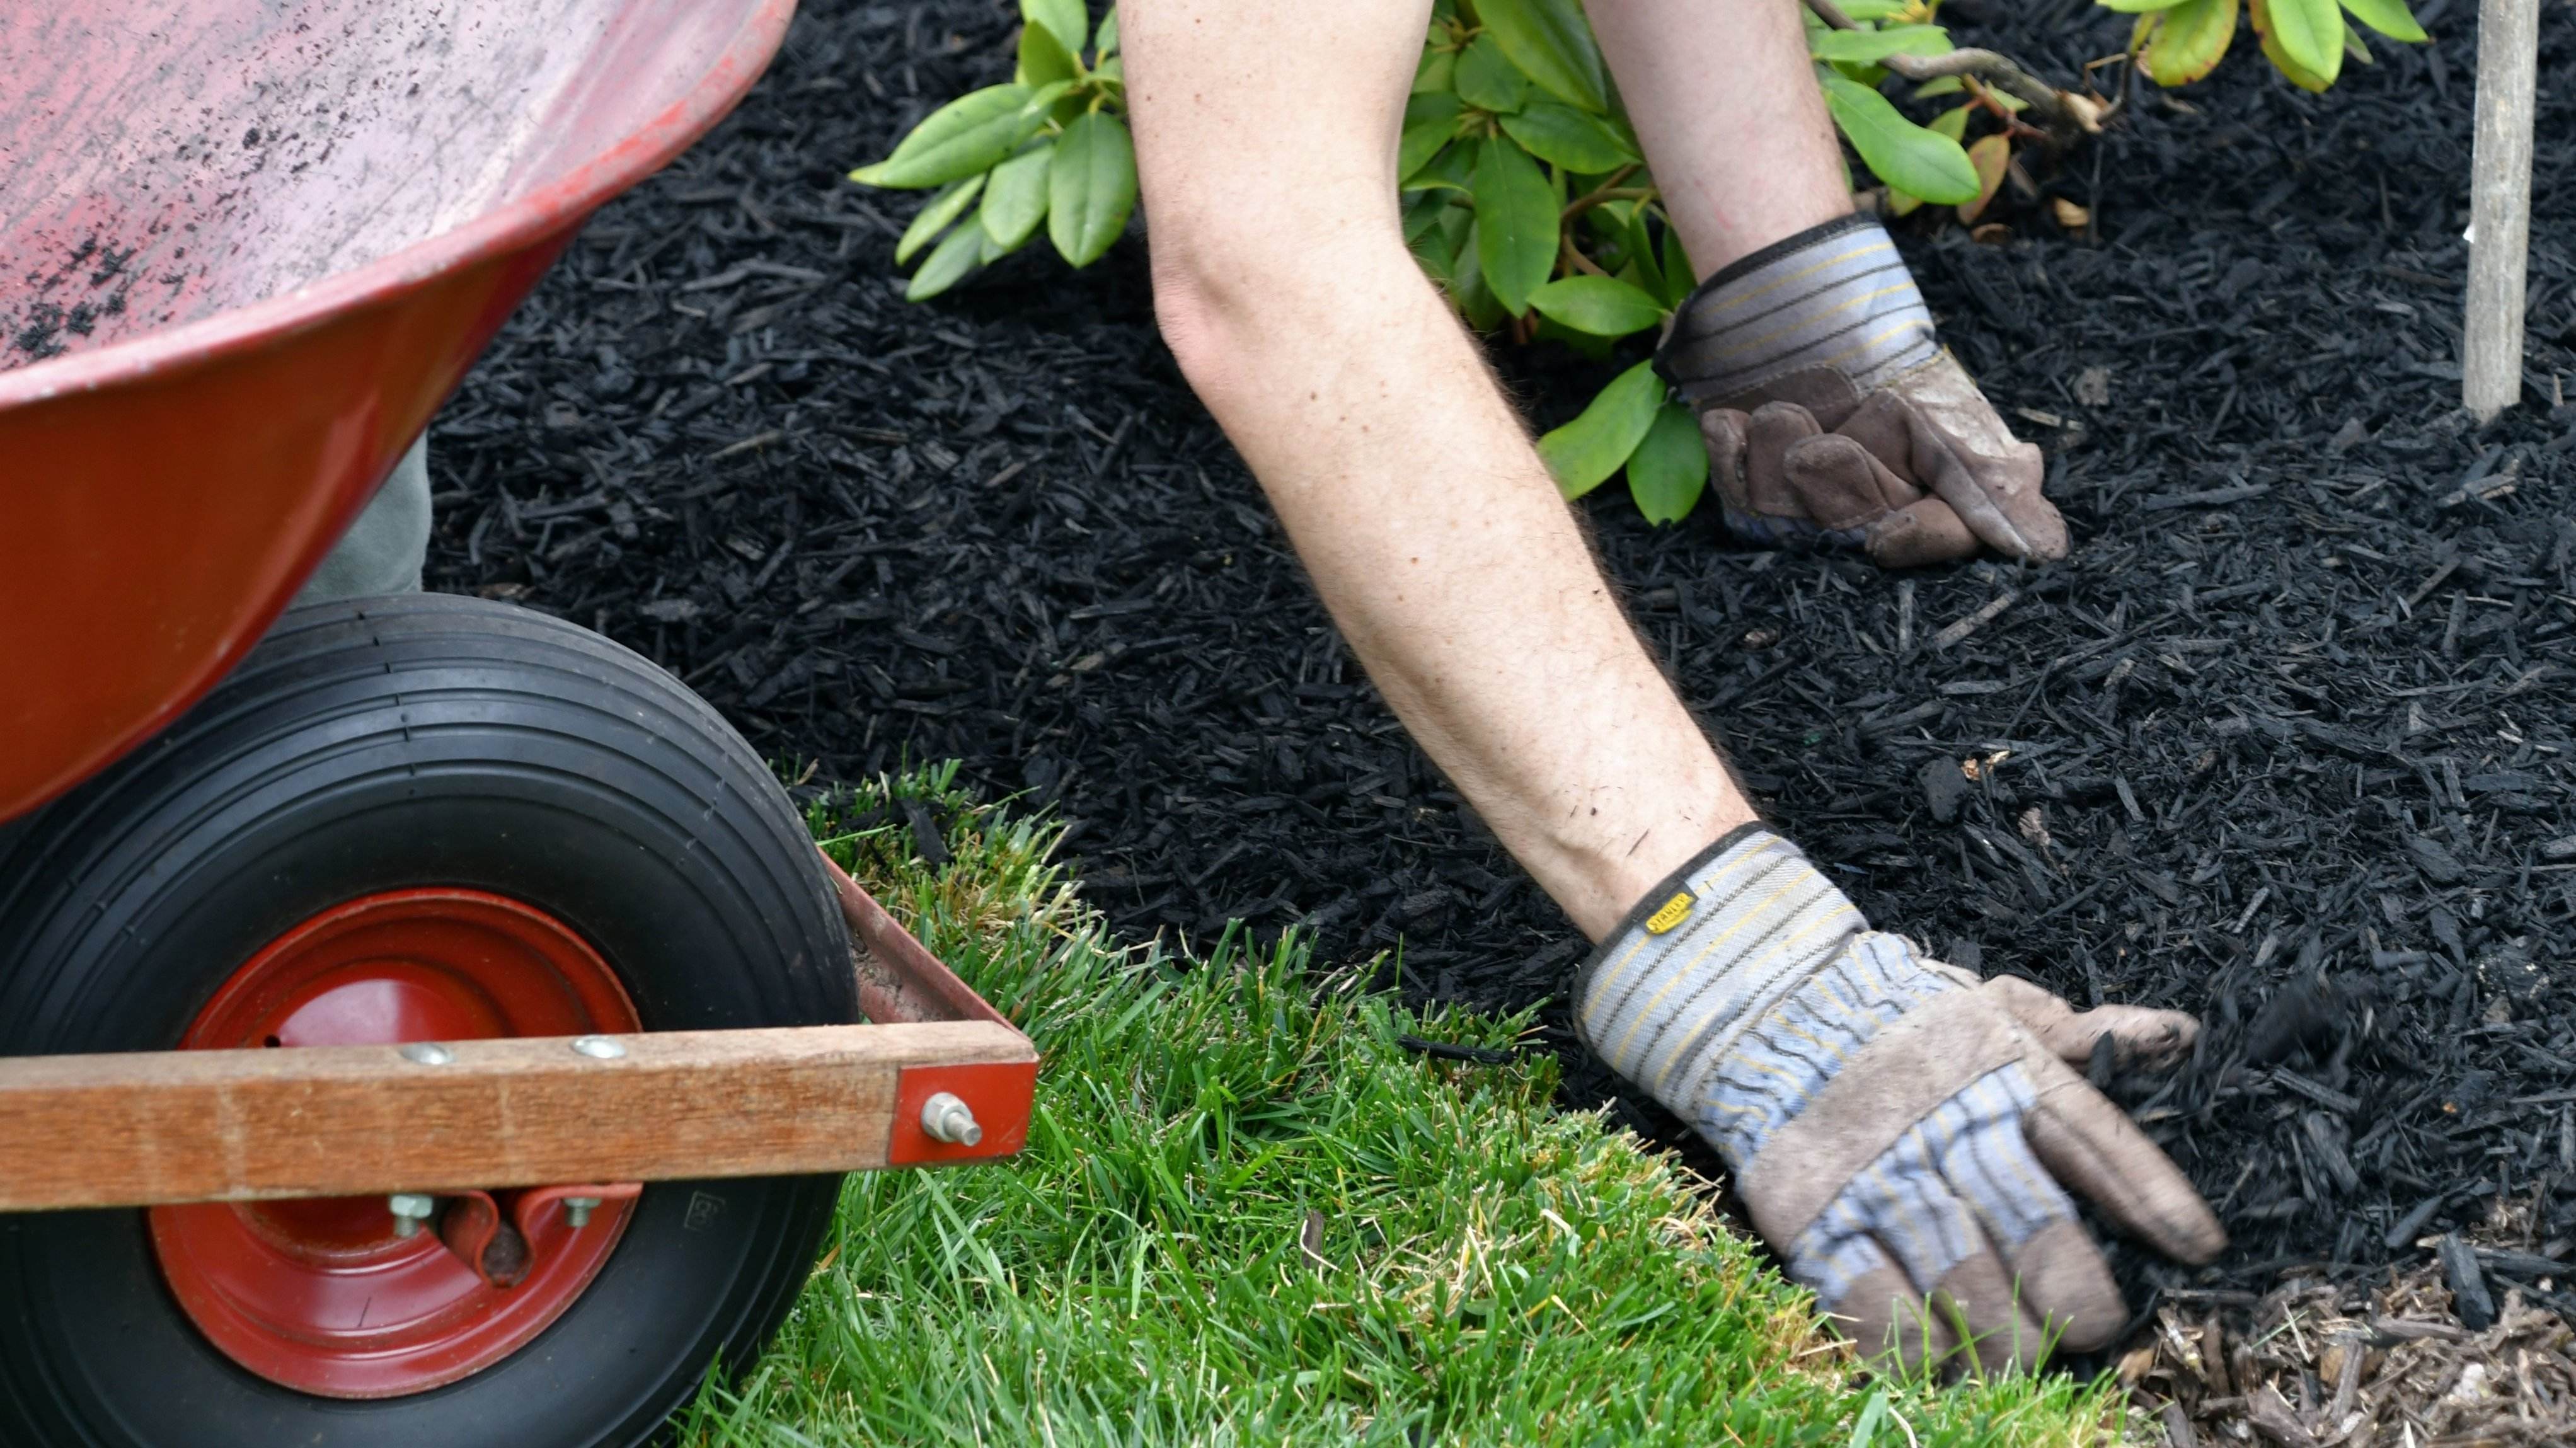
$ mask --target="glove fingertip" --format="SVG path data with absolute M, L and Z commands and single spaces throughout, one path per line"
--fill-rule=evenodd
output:
M 1871 559 L 1884 569 L 1909 568 L 1970 558 L 1978 551 L 1978 539 L 1947 503 L 1936 497 L 1925 497 L 1880 519 L 1868 531 L 1864 542 Z
M 2065 558 L 2071 550 L 2070 532 L 2061 512 L 2034 488 L 2029 496 L 2002 510 L 2023 540 L 2025 551 L 2022 556 L 2028 561 L 2037 563 L 2052 562 Z
M 1783 476 L 1808 516 L 1828 530 L 1845 530 L 1867 526 L 1889 509 L 1872 459 L 1858 443 L 1834 433 L 1806 437 L 1784 448 L 1781 458 Z
M 1722 438 L 1726 444 L 1738 449 L 1743 446 L 1749 421 L 1748 415 L 1736 408 L 1712 407 L 1698 413 L 1697 419 L 1704 438 L 1713 446 L 1719 445 Z
M 2184 1012 L 2115 1004 L 2077 1011 L 2061 997 L 2020 977 L 1997 976 L 1980 987 L 2057 1058 L 2079 1067 L 2089 1062 L 2101 1037 L 2112 1039 L 2119 1065 L 2135 1068 L 2162 1069 L 2189 1051 L 2199 1032 L 2198 1019 Z
M 2130 1006 L 2106 1006 L 2078 1014 L 2077 1020 L 2095 1026 L 2099 1034 L 2108 1034 L 2116 1044 L 2120 1063 L 2147 1069 L 2163 1069 L 2182 1059 L 2198 1040 L 2200 1020 L 2186 1012 Z
M 2116 1224 L 2171 1258 L 2196 1266 L 2214 1260 L 2228 1245 L 2226 1232 L 2196 1189 L 2167 1155 L 2113 1104 L 2054 1059 L 2033 1056 L 2024 1065 L 2043 1081 L 2040 1102 L 2023 1116 L 2024 1131 L 2034 1152 L 2057 1180 L 2091 1200 Z

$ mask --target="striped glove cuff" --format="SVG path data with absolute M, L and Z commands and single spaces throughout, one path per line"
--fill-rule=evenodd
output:
M 1706 407 L 1753 395 L 1789 374 L 1813 369 L 1841 373 L 1861 396 L 1940 355 L 1931 315 L 1890 237 L 1874 218 L 1855 213 L 1777 242 L 1712 275 L 1677 311 L 1673 326 L 1656 354 L 1657 369 L 1696 406 Z
M 1740 1171 L 1878 1029 L 1956 983 L 1920 965 L 1902 939 L 1870 931 L 1860 911 L 1789 843 L 1756 824 L 1730 832 L 1651 895 L 1590 959 L 1577 982 L 1575 1020 L 1581 1037 L 1608 1065 L 1689 1122 Z

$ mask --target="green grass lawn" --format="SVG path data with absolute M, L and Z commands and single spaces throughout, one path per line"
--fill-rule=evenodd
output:
M 1044 1055 L 1028 1149 L 1006 1166 L 852 1176 L 823 1260 L 773 1350 L 733 1386 L 708 1388 L 681 1423 L 687 1445 L 1436 1443 L 1896 1445 L 2084 1443 L 2117 1439 L 2117 1398 L 2056 1378 L 1939 1390 L 1867 1384 L 1813 1327 L 1809 1302 L 1727 1231 L 1678 1167 L 1596 1116 L 1555 1110 L 1553 1059 L 1537 1053 L 1498 1067 L 1435 1061 L 1397 1045 L 1399 1033 L 1486 1046 L 1510 1045 L 1527 1022 L 1449 1012 L 1416 1018 L 1287 948 L 1249 953 L 1230 937 L 1187 957 L 1118 946 L 1047 859 L 1053 827 L 974 804 L 952 789 L 953 767 L 899 784 L 954 811 L 948 868 L 926 870 L 898 829 L 835 834 L 868 800 L 817 820 L 817 835 L 928 945 L 1032 1036 Z

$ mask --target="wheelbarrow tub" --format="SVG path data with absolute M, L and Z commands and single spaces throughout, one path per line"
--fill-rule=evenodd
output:
M 286 604 L 515 306 L 596 206 L 676 156 L 748 90 L 783 35 L 793 0 L 444 0 L 437 6 L 387 6 L 376 0 L 91 0 L 79 5 L 0 8 L 0 400 L 0 820 L 42 804 L 166 724 L 239 659 Z

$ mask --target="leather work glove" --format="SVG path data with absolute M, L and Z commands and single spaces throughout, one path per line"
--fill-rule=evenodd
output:
M 1659 371 L 1697 410 L 1726 524 L 1741 538 L 1771 547 L 1799 541 L 1860 548 L 1883 567 L 1904 567 L 1969 557 L 1981 543 L 2017 560 L 2044 561 L 2065 556 L 2069 536 L 2059 512 L 2042 495 L 2043 464 L 2038 449 L 2015 439 L 1954 357 L 1938 344 L 1929 312 L 1893 243 L 1874 219 L 1856 213 L 1780 241 L 1710 276 L 1679 309 L 1655 359 Z
M 2113 1005 L 2082 1012 L 2025 980 L 1985 980 L 1920 957 L 1904 938 L 1879 932 L 1789 843 L 1752 824 L 1729 834 L 1651 894 L 1589 960 L 1577 985 L 1575 1017 L 1580 1036 L 1613 1067 L 1691 1123 L 1727 1160 L 1756 1227 L 1865 1355 L 1943 1370 L 2033 1368 L 2054 1344 L 2087 1351 L 2107 1345 L 2126 1319 L 2125 1303 L 2067 1192 L 2080 1192 L 2124 1230 L 2184 1262 L 2206 1263 L 2226 1245 L 2220 1224 L 2170 1160 L 2067 1062 L 2089 1060 L 2106 1035 L 2115 1056 L 2135 1065 L 2170 1064 L 2190 1048 L 2198 1023 L 2179 1013 Z

